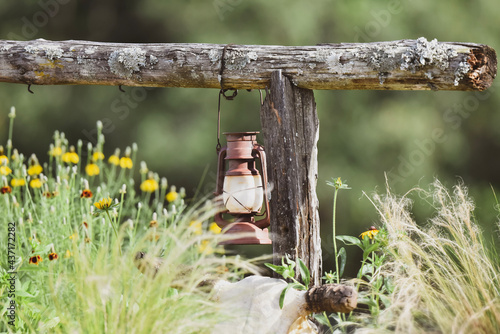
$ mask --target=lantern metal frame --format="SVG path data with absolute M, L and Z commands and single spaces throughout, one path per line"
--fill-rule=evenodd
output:
M 225 234 L 240 234 L 241 236 L 222 241 L 221 244 L 271 244 L 268 229 L 270 225 L 267 168 L 265 151 L 263 146 L 257 143 L 256 136 L 259 132 L 255 131 L 251 132 L 226 132 L 227 145 L 219 150 L 218 158 L 217 181 L 215 195 L 222 197 L 224 193 L 223 185 L 226 176 L 254 175 L 260 175 L 263 189 L 263 204 L 259 212 L 254 211 L 250 212 L 230 212 L 227 209 L 220 212 L 215 215 L 215 221 Z M 234 217 L 234 221 L 229 221 L 222 216 L 228 214 Z M 258 159 L 260 162 L 261 173 L 259 174 L 255 164 Z M 228 163 L 228 169 L 226 172 L 226 160 Z M 264 217 L 259 220 L 254 219 L 257 217 Z

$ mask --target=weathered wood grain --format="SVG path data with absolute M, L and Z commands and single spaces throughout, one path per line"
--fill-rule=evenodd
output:
M 40 85 L 116 85 L 139 86 L 219 88 L 221 83 L 219 72 L 223 50 L 226 45 L 223 76 L 224 88 L 247 89 L 263 88 L 269 85 L 271 73 L 280 69 L 297 87 L 311 89 L 346 89 L 433 90 L 483 90 L 489 87 L 496 74 L 497 61 L 495 50 L 485 45 L 478 44 L 429 41 L 422 37 L 417 40 L 404 40 L 388 42 L 324 44 L 312 46 L 232 45 L 208 44 L 124 44 L 69 40 L 65 41 L 51 41 L 40 39 L 29 41 L 16 41 L 0 40 L 0 82 Z
M 319 213 L 318 212 L 319 204 L 316 193 L 316 188 L 318 168 L 317 159 L 317 143 L 319 136 L 319 125 L 313 91 L 296 87 L 279 71 L 275 71 L 271 76 L 270 88 L 261 110 L 261 124 L 268 161 L 268 174 L 272 189 L 270 205 L 271 231 L 275 264 L 281 264 L 281 257 L 288 253 L 293 259 L 300 257 L 311 271 L 312 284 L 321 285 L 322 259 Z

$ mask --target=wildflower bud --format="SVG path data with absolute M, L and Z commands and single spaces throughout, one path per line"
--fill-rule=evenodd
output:
M 18 204 L 16 196 L 12 196 L 13 204 L 14 206 L 18 206 Z
M 83 180 L 84 188 L 85 189 L 89 189 L 89 183 L 87 179 L 85 179 Z
M 126 184 L 123 184 L 120 191 L 121 194 L 125 194 L 126 192 Z
M 12 142 L 10 138 L 9 140 L 8 138 L 7 143 L 6 145 L 7 149 L 11 149 L 12 147 Z
M 126 226 L 131 229 L 133 229 L 134 225 L 133 227 L 133 220 L 131 219 L 129 219 L 124 223 L 128 225 Z
M 186 192 L 184 187 L 181 187 L 179 191 L 179 194 L 181 198 L 184 198 L 186 196 Z
M 70 185 L 69 184 L 67 179 L 63 179 L 62 182 L 63 186 L 65 186 L 66 188 Z
M 132 148 L 133 152 L 137 152 L 138 148 L 137 142 L 136 144 L 135 141 L 132 145 Z
M 61 184 L 61 180 L 60 176 L 57 176 L 56 179 L 56 184 L 59 185 Z
M 90 151 L 91 152 L 93 147 L 91 142 L 88 142 L 87 147 L 87 149 L 90 155 Z
M 116 197 L 115 200 L 115 204 L 119 204 L 119 201 Z
M 152 216 L 152 220 L 155 220 L 156 222 L 157 218 L 157 214 L 155 211 Z
M 78 174 L 78 169 L 76 165 L 72 167 L 73 174 L 76 174 L 74 175 Z
M 171 209 L 171 213 L 175 215 L 177 213 L 175 204 L 173 204 Z
M 128 145 L 125 150 L 125 156 L 128 156 L 126 157 L 130 156 L 131 152 L 131 149 Z
M 91 206 L 90 209 L 91 216 L 92 215 L 94 214 L 94 206 Z
M 16 116 L 16 110 L 14 106 L 11 106 L 10 111 L 8 115 L 9 118 L 15 118 Z
M 162 177 L 161 180 L 161 185 L 162 189 L 166 189 L 168 186 L 167 178 L 166 177 Z
M 149 171 L 148 170 L 146 162 L 142 161 L 140 163 L 140 171 L 139 169 L 140 174 L 145 174 Z
M 96 190 L 96 193 L 101 193 L 102 190 L 100 186 L 98 186 Z
M 60 137 L 63 142 L 65 139 L 65 133 L 63 132 L 61 132 Z
M 32 222 L 32 217 L 31 212 L 28 212 L 28 221 L 31 222 Z
M 168 211 L 165 207 L 163 210 L 163 214 L 166 218 L 168 215 Z
M 66 225 L 66 217 L 63 217 L 63 225 Z
M 6 187 L 8 185 L 7 178 L 4 176 L 2 176 L 2 182 Z
M 18 221 L 19 223 L 19 225 L 24 225 L 24 222 L 22 217 L 20 217 Z
M 102 225 L 105 225 L 106 221 L 105 218 L 103 218 L 101 219 Z
M 140 209 L 142 208 L 142 203 L 140 202 L 139 201 L 137 205 L 139 210 Z
M 83 142 L 80 138 L 77 142 L 77 146 L 80 150 L 83 145 Z
M 103 124 L 99 119 L 96 124 L 97 126 L 97 130 L 100 131 L 101 131 L 103 127 Z
M 27 177 L 27 170 L 25 165 L 23 165 L 22 168 L 22 175 L 23 177 Z
M 41 220 L 38 221 L 39 224 L 43 224 L 43 221 Z
M 50 213 L 55 213 L 56 210 L 54 206 L 51 205 L 50 208 Z
M 118 213 L 116 209 L 116 208 L 113 208 L 112 212 L 112 216 L 115 217 L 119 216 L 118 215 Z

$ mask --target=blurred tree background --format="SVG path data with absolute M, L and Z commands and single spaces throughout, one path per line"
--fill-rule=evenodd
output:
M 0 2 L 0 38 L 20 40 L 43 38 L 50 40 L 76 39 L 107 42 L 148 43 L 190 43 L 304 45 L 324 43 L 386 41 L 424 37 L 430 40 L 483 43 L 499 50 L 500 26 L 496 15 L 500 5 L 497 0 L 420 1 L 398 0 L 305 1 L 223 0 L 198 1 L 118 0 L 20 0 Z M 500 90 L 495 85 L 484 93 L 470 92 L 328 91 L 315 91 L 320 124 L 318 193 L 320 204 L 325 268 L 331 268 L 332 261 L 331 213 L 333 190 L 325 181 L 340 175 L 353 189 L 339 194 L 338 234 L 358 235 L 377 222 L 377 213 L 361 192 L 385 191 L 386 173 L 392 189 L 402 194 L 417 185 L 425 187 L 436 177 L 449 186 L 461 180 L 468 186 L 478 208 L 476 217 L 488 234 L 497 233 L 497 213 L 494 209 L 495 201 L 490 185 L 500 191 L 500 128 Z M 213 192 L 215 184 L 216 162 L 216 119 L 218 91 L 213 89 L 147 88 L 124 87 L 124 94 L 117 87 L 97 86 L 32 86 L 33 94 L 29 94 L 26 86 L 0 83 L 0 143 L 6 143 L 9 107 L 17 107 L 13 145 L 27 156 L 34 151 L 44 161 L 54 130 L 64 131 L 73 145 L 79 139 L 94 141 L 96 120 L 105 122 L 105 154 L 110 155 L 116 146 L 122 149 L 136 141 L 139 147 L 138 158 L 147 162 L 149 168 L 168 178 L 170 183 L 186 187 L 188 197 L 193 195 L 206 168 L 208 172 L 202 187 L 205 193 Z M 243 131 L 260 130 L 259 93 L 241 91 L 235 101 L 222 101 L 222 131 Z M 425 204 L 415 201 L 415 216 L 422 219 L 432 213 Z

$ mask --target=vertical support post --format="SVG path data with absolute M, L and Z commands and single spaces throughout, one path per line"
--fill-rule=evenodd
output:
M 270 212 L 274 259 L 274 264 L 281 264 L 281 257 L 288 253 L 294 259 L 300 257 L 311 271 L 312 284 L 320 285 L 322 266 L 322 259 L 319 214 L 318 210 L 319 204 L 316 193 L 316 188 L 318 168 L 317 159 L 317 143 L 319 136 L 319 125 L 313 91 L 296 87 L 279 69 L 271 74 L 270 87 L 264 103 L 261 107 L 261 122 L 266 152 L 268 156 L 268 172 L 271 189 Z

